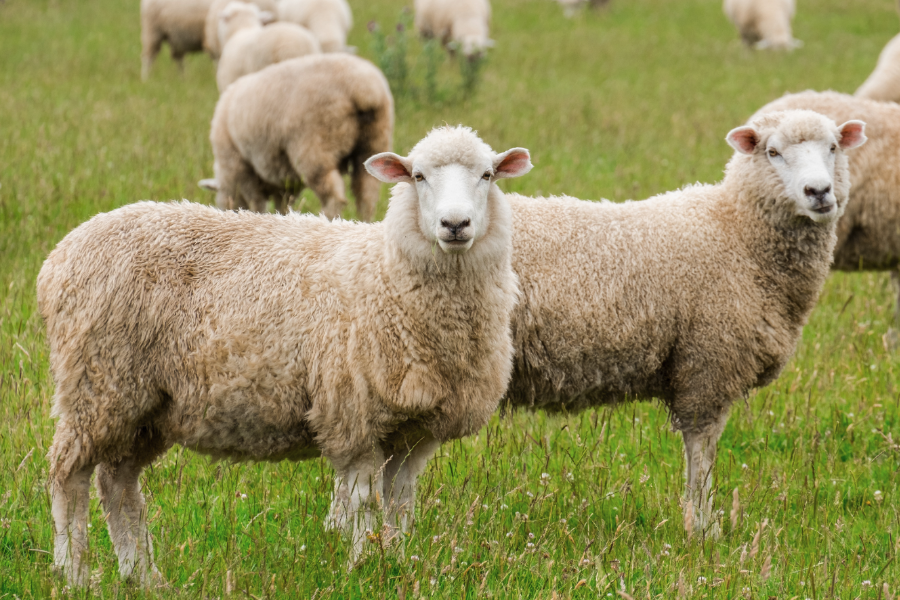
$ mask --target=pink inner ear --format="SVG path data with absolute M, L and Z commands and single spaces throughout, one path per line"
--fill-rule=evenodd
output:
M 841 139 L 839 144 L 842 149 L 847 149 L 854 148 L 862 144 L 866 139 L 864 132 L 865 124 L 861 122 L 853 121 L 844 124 L 841 129 Z
M 759 140 L 756 131 L 751 127 L 747 126 L 732 130 L 727 137 L 727 141 L 737 150 L 745 154 L 752 154 Z
M 396 158 L 391 156 L 385 156 L 372 161 L 369 166 L 373 170 L 379 173 L 384 179 L 392 181 L 402 181 L 411 177 L 404 165 Z
M 504 177 L 516 177 L 525 173 L 530 169 L 530 157 L 527 151 L 518 150 L 509 153 L 495 169 L 495 177 L 501 178 Z

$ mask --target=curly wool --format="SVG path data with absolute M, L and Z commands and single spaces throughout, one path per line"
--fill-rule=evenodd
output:
M 295 23 L 309 29 L 320 43 L 323 52 L 338 52 L 348 50 L 346 43 L 348 33 L 352 26 L 352 13 L 350 7 L 345 0 L 279 0 L 277 8 L 279 20 Z
M 221 12 L 234 0 L 212 0 L 206 15 L 204 24 L 203 45 L 203 49 L 209 54 L 212 59 L 217 61 L 220 57 L 223 49 L 218 33 Z M 255 4 L 260 10 L 269 12 L 273 15 L 277 15 L 277 6 L 275 0 L 241 0 L 250 3 Z

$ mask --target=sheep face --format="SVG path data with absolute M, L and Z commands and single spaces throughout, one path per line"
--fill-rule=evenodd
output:
M 795 213 L 818 223 L 830 223 L 840 216 L 842 209 L 835 194 L 835 167 L 838 160 L 842 160 L 842 167 L 846 168 L 846 158 L 839 155 L 842 151 L 859 146 L 866 141 L 864 130 L 865 124 L 860 121 L 849 121 L 836 128 L 831 120 L 817 114 L 811 113 L 806 115 L 793 115 L 784 119 L 773 129 L 757 124 L 737 128 L 731 131 L 726 138 L 729 144 L 739 152 L 766 161 L 779 180 L 788 200 L 793 202 Z
M 229 3 L 220 14 L 218 28 L 219 41 L 222 46 L 238 31 L 242 29 L 260 27 L 264 24 L 274 20 L 274 16 L 266 11 L 261 11 L 257 5 L 238 1 Z
M 417 156 L 415 149 L 408 158 L 387 152 L 373 156 L 364 165 L 373 176 L 386 183 L 409 183 L 417 198 L 419 211 L 418 221 L 422 234 L 429 243 L 438 245 L 446 253 L 463 253 L 488 232 L 490 194 L 494 180 L 525 175 L 531 168 L 530 157 L 527 149 L 515 148 L 496 155 L 479 139 L 480 151 L 454 152 L 460 159 L 441 163 L 425 156 Z

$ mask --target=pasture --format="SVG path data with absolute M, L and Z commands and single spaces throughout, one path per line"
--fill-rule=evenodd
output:
M 140 199 L 213 201 L 196 183 L 213 172 L 208 128 L 217 97 L 214 69 L 205 55 L 190 55 L 182 76 L 164 51 L 147 84 L 140 81 L 138 0 L 8 0 L 0 5 L 0 598 L 545 598 L 888 598 L 900 592 L 898 472 L 900 459 L 900 360 L 882 341 L 893 321 L 894 293 L 887 273 L 831 274 L 792 361 L 777 382 L 736 404 L 722 438 L 714 476 L 723 534 L 719 539 L 685 538 L 680 512 L 684 464 L 680 434 L 672 434 L 664 410 L 654 402 L 570 415 L 499 413 L 477 436 L 443 446 L 420 480 L 417 528 L 402 553 L 371 539 L 369 557 L 348 574 L 346 542 L 323 526 L 334 484 L 328 463 L 220 464 L 176 447 L 144 474 L 157 563 L 169 586 L 147 592 L 121 580 L 97 499 L 91 511 L 92 586 L 70 591 L 53 574 L 46 453 L 55 428 L 50 413 L 53 390 L 42 323 L 35 306 L 35 278 L 46 255 L 66 233 L 93 215 Z M 394 150 L 404 155 L 434 125 L 463 123 L 474 128 L 497 151 L 519 145 L 530 149 L 535 168 L 528 176 L 502 183 L 505 190 L 534 195 L 566 194 L 586 199 L 637 200 L 690 183 L 718 181 L 731 152 L 723 137 L 762 105 L 787 92 L 812 88 L 852 92 L 869 74 L 882 47 L 899 29 L 893 0 L 800 2 L 793 34 L 806 44 L 791 54 L 747 51 L 716 0 L 613 0 L 607 10 L 564 18 L 562 8 L 548 0 L 493 0 L 495 41 L 476 92 L 468 99 L 397 96 Z M 349 42 L 373 59 L 371 20 L 393 36 L 403 0 L 351 1 L 355 21 Z M 449 60 L 436 71 L 442 86 L 460 76 Z M 319 203 L 307 192 L 294 208 L 317 212 Z M 385 185 L 377 217 L 383 216 L 389 193 Z M 414 65 L 421 45 L 410 41 Z

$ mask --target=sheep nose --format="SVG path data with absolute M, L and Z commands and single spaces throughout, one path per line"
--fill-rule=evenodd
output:
M 459 231 L 470 225 L 470 219 L 465 219 L 457 221 L 452 221 L 448 219 L 440 219 L 441 226 L 449 230 L 451 234 L 455 237 L 457 236 Z
M 814 188 L 810 186 L 805 186 L 804 192 L 808 197 L 813 198 L 818 202 L 824 202 L 826 196 L 831 190 L 831 185 L 828 185 L 823 188 L 819 189 Z

